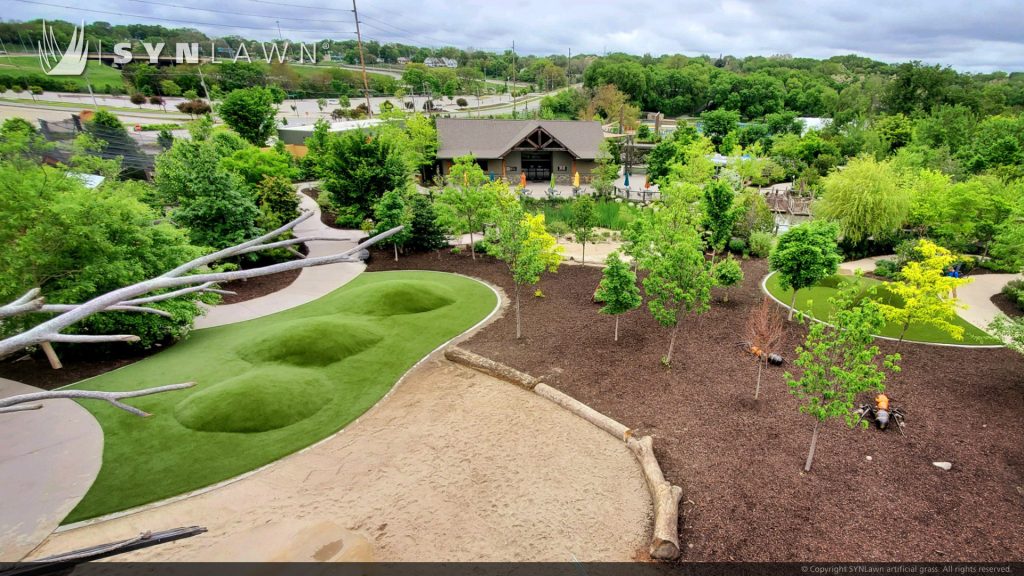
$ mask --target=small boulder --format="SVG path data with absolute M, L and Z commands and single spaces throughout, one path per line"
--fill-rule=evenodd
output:
M 951 469 L 952 467 L 952 463 L 948 462 L 933 462 L 933 465 L 937 467 L 947 471 Z

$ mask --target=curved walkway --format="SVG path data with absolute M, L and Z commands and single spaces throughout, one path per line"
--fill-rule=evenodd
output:
M 452 363 L 437 353 L 409 373 L 397 389 L 369 412 L 330 439 L 284 459 L 258 473 L 212 491 L 135 514 L 54 534 L 33 554 L 33 558 L 138 535 L 142 531 L 197 524 L 209 528 L 208 534 L 116 557 L 120 560 L 171 561 L 365 560 L 388 561 L 629 561 L 646 545 L 652 509 L 640 468 L 626 447 L 601 430 L 535 394 Z
M 103 431 L 89 412 L 72 400 L 59 399 L 42 402 L 41 410 L 0 414 L 0 504 L 0 561 L 18 561 L 30 552 L 59 526 L 61 522 L 87 492 L 99 472 L 103 447 Z M 35 387 L 0 378 L 0 398 L 41 391 Z
M 205 315 L 196 319 L 195 329 L 208 328 L 257 318 L 295 307 L 317 299 L 337 289 L 359 275 L 366 268 L 364 263 L 339 263 L 302 269 L 295 281 L 283 289 L 261 297 L 239 303 L 208 307 Z M 302 209 L 314 212 L 312 216 L 295 227 L 295 236 L 314 236 L 344 238 L 337 241 L 317 241 L 307 243 L 310 257 L 326 256 L 352 248 L 364 234 L 357 230 L 350 231 L 331 228 L 322 223 L 320 209 L 316 202 L 304 194 L 299 194 Z M 314 184 L 305 183 L 296 185 L 296 190 L 301 191 Z

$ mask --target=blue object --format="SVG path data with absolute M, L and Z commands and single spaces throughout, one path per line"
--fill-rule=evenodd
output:
M 496 181 L 495 180 L 495 175 L 493 171 L 492 170 L 489 174 L 490 180 L 492 182 Z
M 625 175 L 624 182 L 624 186 L 628 188 L 630 186 L 629 177 L 630 176 L 628 172 L 626 172 Z

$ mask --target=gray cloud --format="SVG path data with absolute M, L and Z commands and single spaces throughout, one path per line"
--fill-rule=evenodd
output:
M 520 0 L 508 2 L 473 0 L 366 0 L 359 6 L 364 35 L 371 39 L 437 47 L 444 45 L 499 51 L 510 48 L 514 39 L 517 51 L 524 54 L 629 52 L 658 54 L 767 55 L 782 53 L 811 57 L 856 53 L 885 61 L 919 60 L 950 65 L 963 71 L 1024 70 L 1024 37 L 1019 29 L 1024 20 L 1024 3 L 1019 0 L 940 0 L 904 2 L 881 0 L 835 3 L 805 0 L 680 0 L 670 1 L 646 0 Z M 323 0 L 281 0 L 277 3 L 240 0 L 201 3 L 187 0 L 187 8 L 174 8 L 128 0 L 98 0 L 77 6 L 114 14 L 94 13 L 8 0 L 1 0 L 5 19 L 55 18 L 119 23 L 150 22 L 170 26 L 185 25 L 156 18 L 202 22 L 193 26 L 215 36 L 236 34 L 263 40 L 277 37 L 277 19 L 286 37 L 296 40 L 342 39 L 354 37 L 348 3 Z M 72 5 L 66 0 L 37 0 L 49 4 Z M 232 14 L 205 13 L 195 8 L 227 11 Z M 178 0 L 153 0 L 173 4 Z

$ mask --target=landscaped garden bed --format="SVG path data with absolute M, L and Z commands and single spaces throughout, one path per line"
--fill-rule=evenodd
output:
M 414 363 L 445 341 L 465 331 L 490 313 L 497 303 L 493 292 L 481 283 L 451 275 L 415 273 L 365 274 L 319 300 L 273 315 L 241 323 L 198 331 L 186 340 L 147 360 L 75 385 L 89 390 L 133 390 L 166 383 L 196 381 L 195 388 L 139 398 L 132 405 L 153 415 L 145 419 L 131 418 L 112 406 L 96 402 L 84 402 L 104 429 L 103 465 L 93 486 L 65 522 L 74 522 L 130 508 L 214 484 L 281 458 L 337 431 L 374 405 Z
M 669 334 L 644 309 L 627 314 L 621 319 L 619 343 L 613 341 L 613 319 L 599 314 L 592 298 L 602 272 L 592 267 L 564 266 L 537 284 L 544 297 L 527 297 L 522 304 L 523 339 L 515 340 L 515 315 L 506 314 L 461 345 L 467 349 L 536 376 L 612 418 L 651 436 L 669 481 L 684 488 L 680 527 L 684 561 L 911 561 L 915 560 L 1000 561 L 1024 559 L 1020 527 L 1024 522 L 1024 423 L 1019 418 L 1024 402 L 1021 390 L 1024 358 L 1008 350 L 939 347 L 905 342 L 900 348 L 903 371 L 889 379 L 886 390 L 907 415 L 907 432 L 849 429 L 836 419 L 823 426 L 813 471 L 801 473 L 813 422 L 798 410 L 798 401 L 788 393 L 781 374 L 793 364 L 769 368 L 761 385 L 760 401 L 753 401 L 756 359 L 738 346 L 749 311 L 764 297 L 759 284 L 768 271 L 764 261 L 744 261 L 745 282 L 731 291 L 728 304 L 716 299 L 709 314 L 684 317 L 671 370 L 661 365 Z M 371 262 L 370 270 L 401 268 L 458 271 L 512 289 L 505 265 L 490 258 L 445 252 L 392 259 L 380 251 Z M 790 362 L 806 330 L 790 322 L 778 351 Z M 952 462 L 949 472 L 932 465 L 935 460 Z M 895 342 L 878 341 L 884 353 L 892 352 Z

